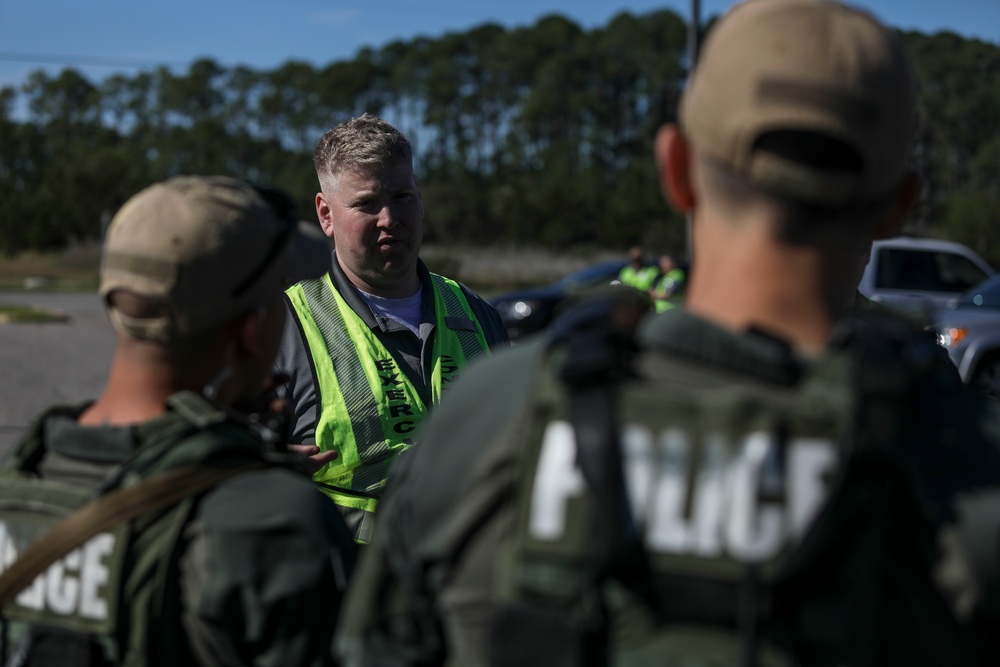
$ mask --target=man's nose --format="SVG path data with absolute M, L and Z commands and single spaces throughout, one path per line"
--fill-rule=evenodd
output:
M 390 203 L 386 203 L 380 210 L 377 223 L 379 227 L 388 228 L 395 226 L 399 220 L 399 216 Z

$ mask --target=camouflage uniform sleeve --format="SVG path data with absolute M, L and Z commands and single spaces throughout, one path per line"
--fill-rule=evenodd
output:
M 306 479 L 290 471 L 274 469 L 240 476 L 206 496 L 187 532 L 188 546 L 180 562 L 182 619 L 194 653 L 203 665 L 237 665 L 307 667 L 334 664 L 332 641 L 341 600 L 353 565 L 355 544 L 335 509 Z

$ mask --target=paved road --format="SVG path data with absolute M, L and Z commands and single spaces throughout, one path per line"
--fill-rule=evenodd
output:
M 54 402 L 76 402 L 96 396 L 103 386 L 113 349 L 113 334 L 97 295 L 92 293 L 0 292 L 0 305 L 27 305 L 63 312 L 69 316 L 68 321 L 59 323 L 0 325 L 0 455 L 12 445 L 38 412 Z

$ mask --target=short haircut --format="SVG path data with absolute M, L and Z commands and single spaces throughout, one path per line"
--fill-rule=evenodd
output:
M 171 363 L 180 368 L 202 365 L 216 352 L 211 342 L 219 337 L 227 323 L 215 324 L 198 332 L 176 334 L 165 340 L 144 339 L 131 335 L 127 332 L 119 332 L 125 337 L 161 347 L 169 356 Z M 140 295 L 125 289 L 117 289 L 107 295 L 106 299 L 109 306 L 134 321 L 156 320 L 165 316 L 169 311 L 169 306 L 160 299 Z
M 410 143 L 404 135 L 387 122 L 370 114 L 366 113 L 360 116 L 341 123 L 326 132 L 317 144 L 314 153 L 314 165 L 321 183 L 328 177 L 346 170 L 357 169 L 369 170 L 383 167 L 404 160 L 412 163 L 412 149 Z

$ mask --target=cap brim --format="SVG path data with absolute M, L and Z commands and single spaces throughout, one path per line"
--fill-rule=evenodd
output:
M 325 236 L 321 228 L 314 223 L 300 221 L 298 225 L 298 231 L 292 238 L 289 249 L 289 258 L 286 278 L 287 284 L 293 284 L 303 280 L 320 277 L 330 270 L 331 258 L 331 247 L 329 239 Z

